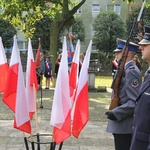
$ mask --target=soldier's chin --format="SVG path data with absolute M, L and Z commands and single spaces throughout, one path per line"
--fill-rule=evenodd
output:
M 145 58 L 142 54 L 142 59 L 146 61 L 147 60 L 146 57 Z

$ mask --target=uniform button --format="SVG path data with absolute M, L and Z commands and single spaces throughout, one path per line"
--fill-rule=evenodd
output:
M 132 129 L 134 129 L 134 126 L 132 126 Z

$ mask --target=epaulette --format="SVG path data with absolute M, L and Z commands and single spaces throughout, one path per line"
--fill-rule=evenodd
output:
M 135 69 L 135 66 L 130 66 L 129 69 Z

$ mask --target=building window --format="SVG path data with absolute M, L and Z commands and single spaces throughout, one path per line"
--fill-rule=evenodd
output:
M 107 9 L 106 7 L 107 11 L 114 11 L 118 14 L 120 14 L 121 8 L 119 4 L 115 4 L 117 5 L 107 5 Z
M 100 12 L 100 5 L 98 4 L 92 4 L 92 12 L 96 12 L 96 13 Z
M 114 5 L 114 11 L 118 14 L 120 14 L 121 10 L 121 6 L 118 4 L 116 5 Z

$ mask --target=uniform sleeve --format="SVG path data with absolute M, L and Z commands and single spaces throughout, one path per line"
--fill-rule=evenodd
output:
M 135 103 L 137 97 L 139 92 L 140 87 L 142 80 L 141 74 L 139 73 L 134 69 L 130 70 L 129 70 L 126 75 L 126 81 L 124 87 L 125 85 L 125 90 L 127 97 L 126 95 L 126 99 L 124 103 L 120 106 L 112 110 L 113 114 L 114 114 L 118 121 L 120 121 L 125 118 L 134 113 L 134 109 L 136 104 Z

